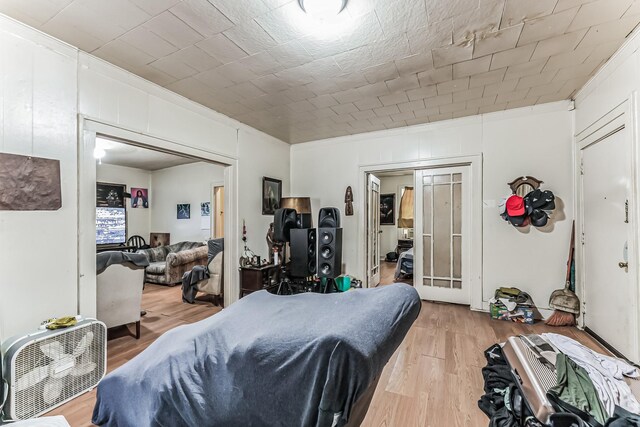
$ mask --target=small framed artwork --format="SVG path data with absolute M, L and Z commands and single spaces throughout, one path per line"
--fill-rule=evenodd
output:
M 123 208 L 125 207 L 125 196 L 126 186 L 121 184 L 111 184 L 98 182 L 96 186 L 96 207 Z
M 149 208 L 148 199 L 148 189 L 144 188 L 131 188 L 131 208 Z
M 151 232 L 150 235 L 150 246 L 153 247 L 168 246 L 170 243 L 170 233 Z
M 190 219 L 190 204 L 177 204 L 177 219 Z
M 210 207 L 211 203 L 209 202 L 201 202 L 201 216 L 206 217 L 207 217 L 211 215 L 211 211 Z
M 390 193 L 388 194 L 380 194 L 380 225 L 395 225 L 395 201 L 396 193 Z
M 262 215 L 273 215 L 280 206 L 282 195 L 282 181 L 274 178 L 263 177 L 262 194 Z

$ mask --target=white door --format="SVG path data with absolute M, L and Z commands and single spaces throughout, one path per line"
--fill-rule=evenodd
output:
M 367 234 L 367 287 L 376 287 L 380 282 L 380 186 L 380 181 L 374 174 L 368 174 L 367 187 L 367 222 L 366 226 Z
M 463 304 L 470 304 L 470 265 L 471 261 L 470 226 L 471 192 L 469 187 L 470 166 L 457 166 L 453 167 L 418 170 L 415 174 L 415 216 L 414 225 L 415 229 L 414 248 L 414 285 L 423 299 Z
M 623 129 L 582 149 L 582 186 L 583 204 L 582 211 L 584 242 L 583 254 L 584 258 L 584 280 L 585 326 L 603 339 L 627 357 L 638 362 L 637 339 L 637 307 L 634 306 L 637 290 L 628 270 L 638 267 L 624 264 L 634 259 L 631 253 L 632 246 L 627 244 L 632 239 L 633 216 L 629 214 L 629 208 L 632 187 L 631 170 L 631 139 L 627 130 Z

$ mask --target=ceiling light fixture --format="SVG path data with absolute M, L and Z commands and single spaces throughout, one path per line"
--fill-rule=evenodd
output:
M 102 158 L 106 155 L 106 151 L 104 149 L 97 146 L 96 146 L 93 153 L 94 157 L 95 158 L 99 160 L 99 164 L 102 164 Z
M 298 0 L 299 5 L 303 11 L 304 11 L 309 15 L 319 20 L 325 20 L 336 16 L 346 8 L 347 0 Z

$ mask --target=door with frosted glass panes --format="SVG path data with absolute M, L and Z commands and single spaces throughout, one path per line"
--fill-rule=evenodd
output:
M 367 233 L 367 287 L 376 287 L 380 282 L 380 186 L 380 181 L 374 174 L 369 174 L 367 180 L 367 202 L 369 207 L 367 215 L 366 227 Z
M 470 174 L 470 166 L 457 166 L 453 167 L 417 170 L 415 174 L 415 190 L 414 285 L 423 299 L 463 304 L 470 304 L 469 274 L 470 258 L 470 218 L 471 196 L 468 182 Z

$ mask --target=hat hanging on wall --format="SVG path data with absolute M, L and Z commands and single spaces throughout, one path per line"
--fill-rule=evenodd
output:
M 538 187 L 544 182 L 530 176 L 525 176 L 508 183 L 512 193 L 501 200 L 498 206 L 500 216 L 512 225 L 516 227 L 523 227 L 530 224 L 536 227 L 543 227 L 548 224 L 549 217 L 555 208 L 555 196 L 550 190 L 542 190 Z

